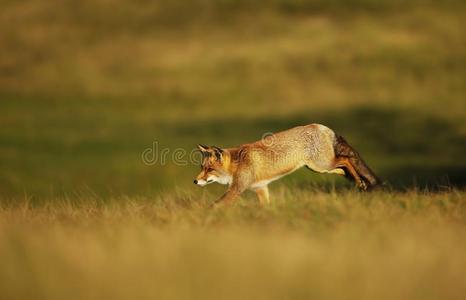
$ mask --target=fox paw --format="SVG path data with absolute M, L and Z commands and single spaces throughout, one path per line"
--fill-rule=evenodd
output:
M 361 190 L 366 191 L 368 190 L 368 185 L 366 184 L 367 183 L 361 180 L 358 185 L 358 186 Z

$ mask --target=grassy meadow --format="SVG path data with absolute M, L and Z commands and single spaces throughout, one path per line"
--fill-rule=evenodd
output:
M 466 272 L 466 240 L 465 229 L 466 209 L 465 192 L 452 191 L 440 193 L 430 193 L 419 191 L 363 194 L 352 191 L 306 191 L 287 188 L 274 189 L 275 201 L 268 207 L 260 207 L 249 199 L 242 199 L 236 206 L 223 210 L 205 209 L 213 196 L 207 193 L 201 197 L 184 193 L 149 197 L 123 197 L 104 200 L 90 196 L 78 198 L 49 199 L 39 204 L 26 200 L 3 203 L 0 213 L 0 255 L 2 262 L 0 289 L 3 299 L 313 299 L 462 299 L 466 290 L 464 283 Z
M 0 2 L 0 260 L 0 299 L 140 299 L 144 298 L 187 299 L 461 299 L 466 291 L 466 82 L 466 6 L 463 1 L 313 0 L 125 1 L 9 0 Z M 197 143 L 228 147 L 260 139 L 263 134 L 314 122 L 326 124 L 348 140 L 387 184 L 386 190 L 361 194 L 342 178 L 301 170 L 271 185 L 271 206 L 259 207 L 252 193 L 246 193 L 232 208 L 208 210 L 207 205 L 222 194 L 224 186 L 195 187 L 192 182 L 200 167 L 188 159 Z

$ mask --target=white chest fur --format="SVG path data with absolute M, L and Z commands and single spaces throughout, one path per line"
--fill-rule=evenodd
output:
M 228 185 L 229 184 L 232 182 L 232 177 L 230 176 L 225 175 L 225 176 L 218 177 L 216 181 L 220 184 Z

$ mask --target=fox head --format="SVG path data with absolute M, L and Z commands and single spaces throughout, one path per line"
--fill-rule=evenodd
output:
M 202 186 L 215 182 L 222 184 L 227 184 L 231 181 L 231 177 L 225 167 L 224 160 L 225 150 L 214 146 L 209 147 L 202 145 L 198 145 L 198 149 L 202 152 L 202 160 L 201 171 L 198 175 L 194 181 L 194 184 Z

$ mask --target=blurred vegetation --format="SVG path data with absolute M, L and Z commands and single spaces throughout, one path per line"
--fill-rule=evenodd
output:
M 466 193 L 457 190 L 441 193 L 410 191 L 406 193 L 361 193 L 347 190 L 335 192 L 303 190 L 295 187 L 275 190 L 275 199 L 270 206 L 259 208 L 257 202 L 241 200 L 237 206 L 222 210 L 205 209 L 213 197 L 209 194 L 171 193 L 157 197 L 133 197 L 101 198 L 91 195 L 64 198 L 54 197 L 41 201 L 30 199 L 0 203 L 0 256 L 3 262 L 0 271 L 0 294 L 3 299 L 235 299 L 249 298 L 262 299 L 461 299 L 466 291 L 464 280 L 466 273 L 465 249 Z
M 464 185 L 466 181 L 466 84 L 466 13 L 464 1 L 289 0 L 151 1 L 1 1 L 0 8 L 0 192 L 5 195 L 31 194 L 41 196 L 91 190 L 99 194 L 119 194 L 136 195 L 191 188 L 198 166 L 178 166 L 172 163 L 150 166 L 143 164 L 141 157 L 143 151 L 157 141 L 160 148 L 192 150 L 197 143 L 231 146 L 259 139 L 266 132 L 282 130 L 301 124 L 321 121 L 346 137 L 362 154 L 377 173 L 396 187 L 419 185 Z M 328 186 L 348 184 L 338 177 L 314 175 L 304 170 L 286 178 L 283 184 L 317 182 Z

